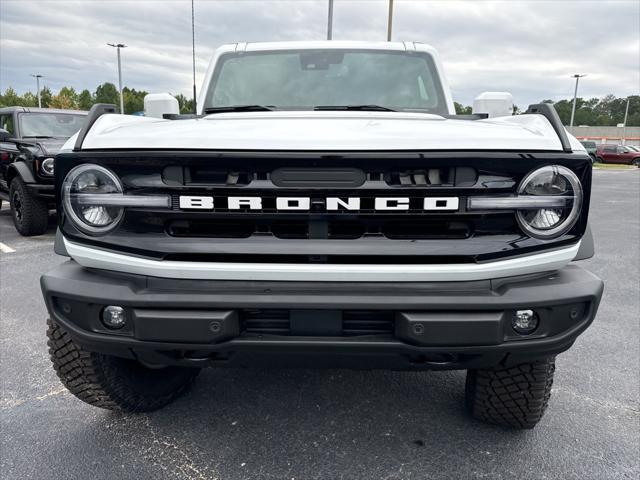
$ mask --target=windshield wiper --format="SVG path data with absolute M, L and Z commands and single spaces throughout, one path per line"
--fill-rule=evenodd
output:
M 319 111 L 380 111 L 392 112 L 396 111 L 390 108 L 377 105 L 338 105 L 336 106 L 314 106 L 312 110 Z
M 231 112 L 244 112 L 267 111 L 274 111 L 274 106 L 254 105 L 234 105 L 236 106 L 231 106 L 209 107 L 204 110 L 206 114 L 222 113 Z
M 59 138 L 63 138 L 65 137 L 61 137 L 42 135 L 23 135 L 22 138 L 31 138 L 48 139 Z

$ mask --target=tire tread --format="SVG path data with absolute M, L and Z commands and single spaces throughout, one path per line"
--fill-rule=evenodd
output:
M 466 407 L 475 418 L 493 424 L 523 429 L 533 428 L 542 417 L 547 407 L 551 392 L 555 367 L 555 360 L 551 358 L 509 367 L 477 370 L 469 370 L 467 374 L 466 391 Z
M 23 180 L 18 176 L 11 181 L 9 198 L 13 199 L 14 193 L 17 189 L 21 198 L 22 204 L 22 221 L 19 222 L 16 217 L 12 200 L 10 202 L 12 216 L 16 230 L 23 236 L 30 236 L 41 235 L 45 233 L 47 229 L 49 219 L 47 202 L 40 198 L 34 197 L 28 190 Z
M 179 370 L 181 378 L 163 394 L 145 392 L 143 385 L 136 385 L 129 373 L 123 370 L 122 365 L 133 360 L 126 360 L 87 351 L 73 341 L 69 334 L 49 318 L 47 324 L 48 345 L 50 357 L 57 375 L 63 384 L 74 396 L 91 405 L 110 410 L 125 412 L 146 412 L 156 410 L 168 404 L 187 390 L 197 375 L 199 369 L 183 368 Z

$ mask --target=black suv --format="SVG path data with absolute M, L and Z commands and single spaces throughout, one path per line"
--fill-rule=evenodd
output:
M 78 111 L 38 108 L 9 107 L 0 109 L 0 206 L 3 200 L 9 201 L 15 226 L 18 232 L 24 236 L 39 235 L 46 231 L 48 220 L 48 210 L 54 207 L 55 198 L 53 189 L 54 169 L 54 156 L 67 139 L 80 129 L 86 117 L 86 112 Z

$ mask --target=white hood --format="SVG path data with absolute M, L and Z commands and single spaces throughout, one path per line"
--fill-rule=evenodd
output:
M 541 115 L 522 115 L 479 120 L 451 120 L 435 115 L 394 112 L 262 112 L 213 114 L 200 119 L 182 120 L 168 120 L 111 114 L 104 115 L 98 119 L 84 140 L 83 149 L 163 149 L 246 150 L 372 151 L 379 150 L 486 150 L 561 151 L 561 144 L 551 124 Z M 570 136 L 573 149 L 583 150 L 582 145 Z

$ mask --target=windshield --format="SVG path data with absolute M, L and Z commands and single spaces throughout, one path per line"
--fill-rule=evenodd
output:
M 259 105 L 282 109 L 309 109 L 320 106 L 374 105 L 396 110 L 415 110 L 441 114 L 448 113 L 443 92 L 432 57 L 426 53 L 416 52 L 411 53 L 390 51 L 348 50 L 320 50 L 276 51 L 224 55 L 220 58 L 210 84 L 203 108 L 229 107 L 247 105 Z
M 20 131 L 22 137 L 44 137 L 69 138 L 81 128 L 86 118 L 85 114 L 57 113 L 23 113 L 19 115 Z

